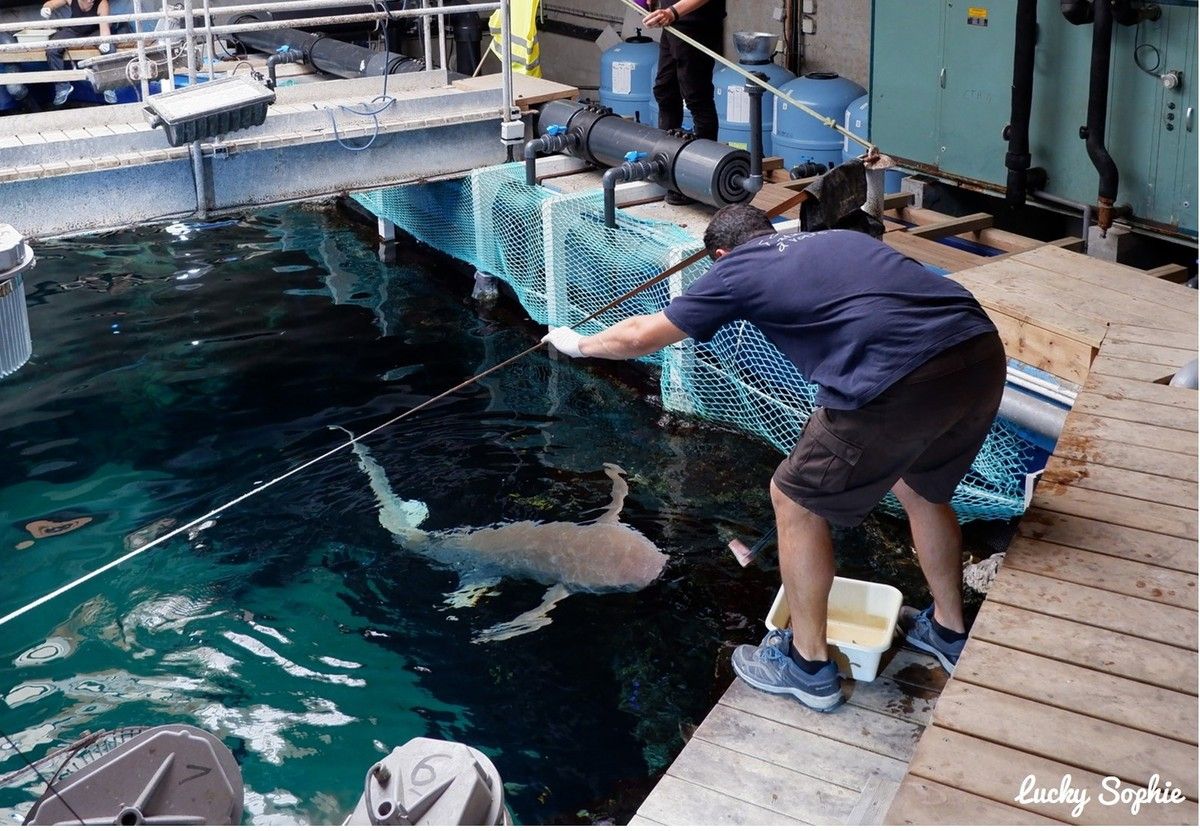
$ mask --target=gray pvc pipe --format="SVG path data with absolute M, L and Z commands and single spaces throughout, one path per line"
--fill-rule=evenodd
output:
M 1185 388 L 1194 390 L 1198 388 L 1198 363 L 1197 359 L 1193 359 L 1177 371 L 1169 383 L 1169 386 Z
M 1061 434 L 1068 411 L 1022 391 L 1007 386 L 1004 391 L 999 411 L 999 415 L 1016 424 L 1039 434 L 1057 439 Z

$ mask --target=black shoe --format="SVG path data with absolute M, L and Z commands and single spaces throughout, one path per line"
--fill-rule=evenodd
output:
M 667 189 L 664 201 L 669 205 L 678 206 L 694 204 L 698 201 L 677 191 Z

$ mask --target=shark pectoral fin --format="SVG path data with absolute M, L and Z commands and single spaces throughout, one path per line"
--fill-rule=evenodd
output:
M 446 594 L 446 608 L 463 608 L 474 607 L 481 598 L 500 581 L 499 576 L 474 579 L 468 582 L 464 581 L 455 591 Z
M 511 621 L 490 627 L 480 632 L 471 642 L 480 643 L 505 640 L 543 628 L 552 622 L 548 615 L 558 602 L 570 595 L 569 590 L 561 584 L 556 584 L 547 590 L 541 603 L 538 607 L 520 615 Z
M 626 472 L 617 465 L 606 462 L 603 466 L 606 474 L 613 482 L 610 504 L 606 509 L 604 514 L 595 521 L 599 523 L 614 523 L 619 522 L 619 516 L 629 491 L 628 483 L 620 476 Z

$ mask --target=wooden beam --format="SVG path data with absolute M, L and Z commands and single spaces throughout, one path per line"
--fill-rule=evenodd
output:
M 909 229 L 909 234 L 927 239 L 937 240 L 942 238 L 981 230 L 992 226 L 994 219 L 990 214 L 980 212 L 964 216 L 918 226 Z
M 87 80 L 87 74 L 85 70 L 71 69 L 55 71 L 48 70 L 42 71 L 11 72 L 3 74 L 0 78 L 4 84 L 24 84 L 72 82 Z
M 901 209 L 911 204 L 915 198 L 915 194 L 908 192 L 901 192 L 884 195 L 884 211 Z
M 1185 266 L 1176 264 L 1169 264 L 1155 268 L 1145 270 L 1148 275 L 1174 283 L 1184 283 L 1189 279 L 1190 275 L 1189 271 Z

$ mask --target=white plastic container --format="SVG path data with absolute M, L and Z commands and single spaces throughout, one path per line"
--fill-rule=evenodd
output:
M 832 648 L 830 656 L 844 674 L 848 671 L 855 680 L 867 682 L 875 680 L 882 654 L 891 646 L 902 602 L 902 593 L 893 586 L 839 577 L 835 577 L 829 596 L 827 631 L 827 641 Z M 767 628 L 771 630 L 786 628 L 791 620 L 785 591 L 781 585 L 765 621 Z

